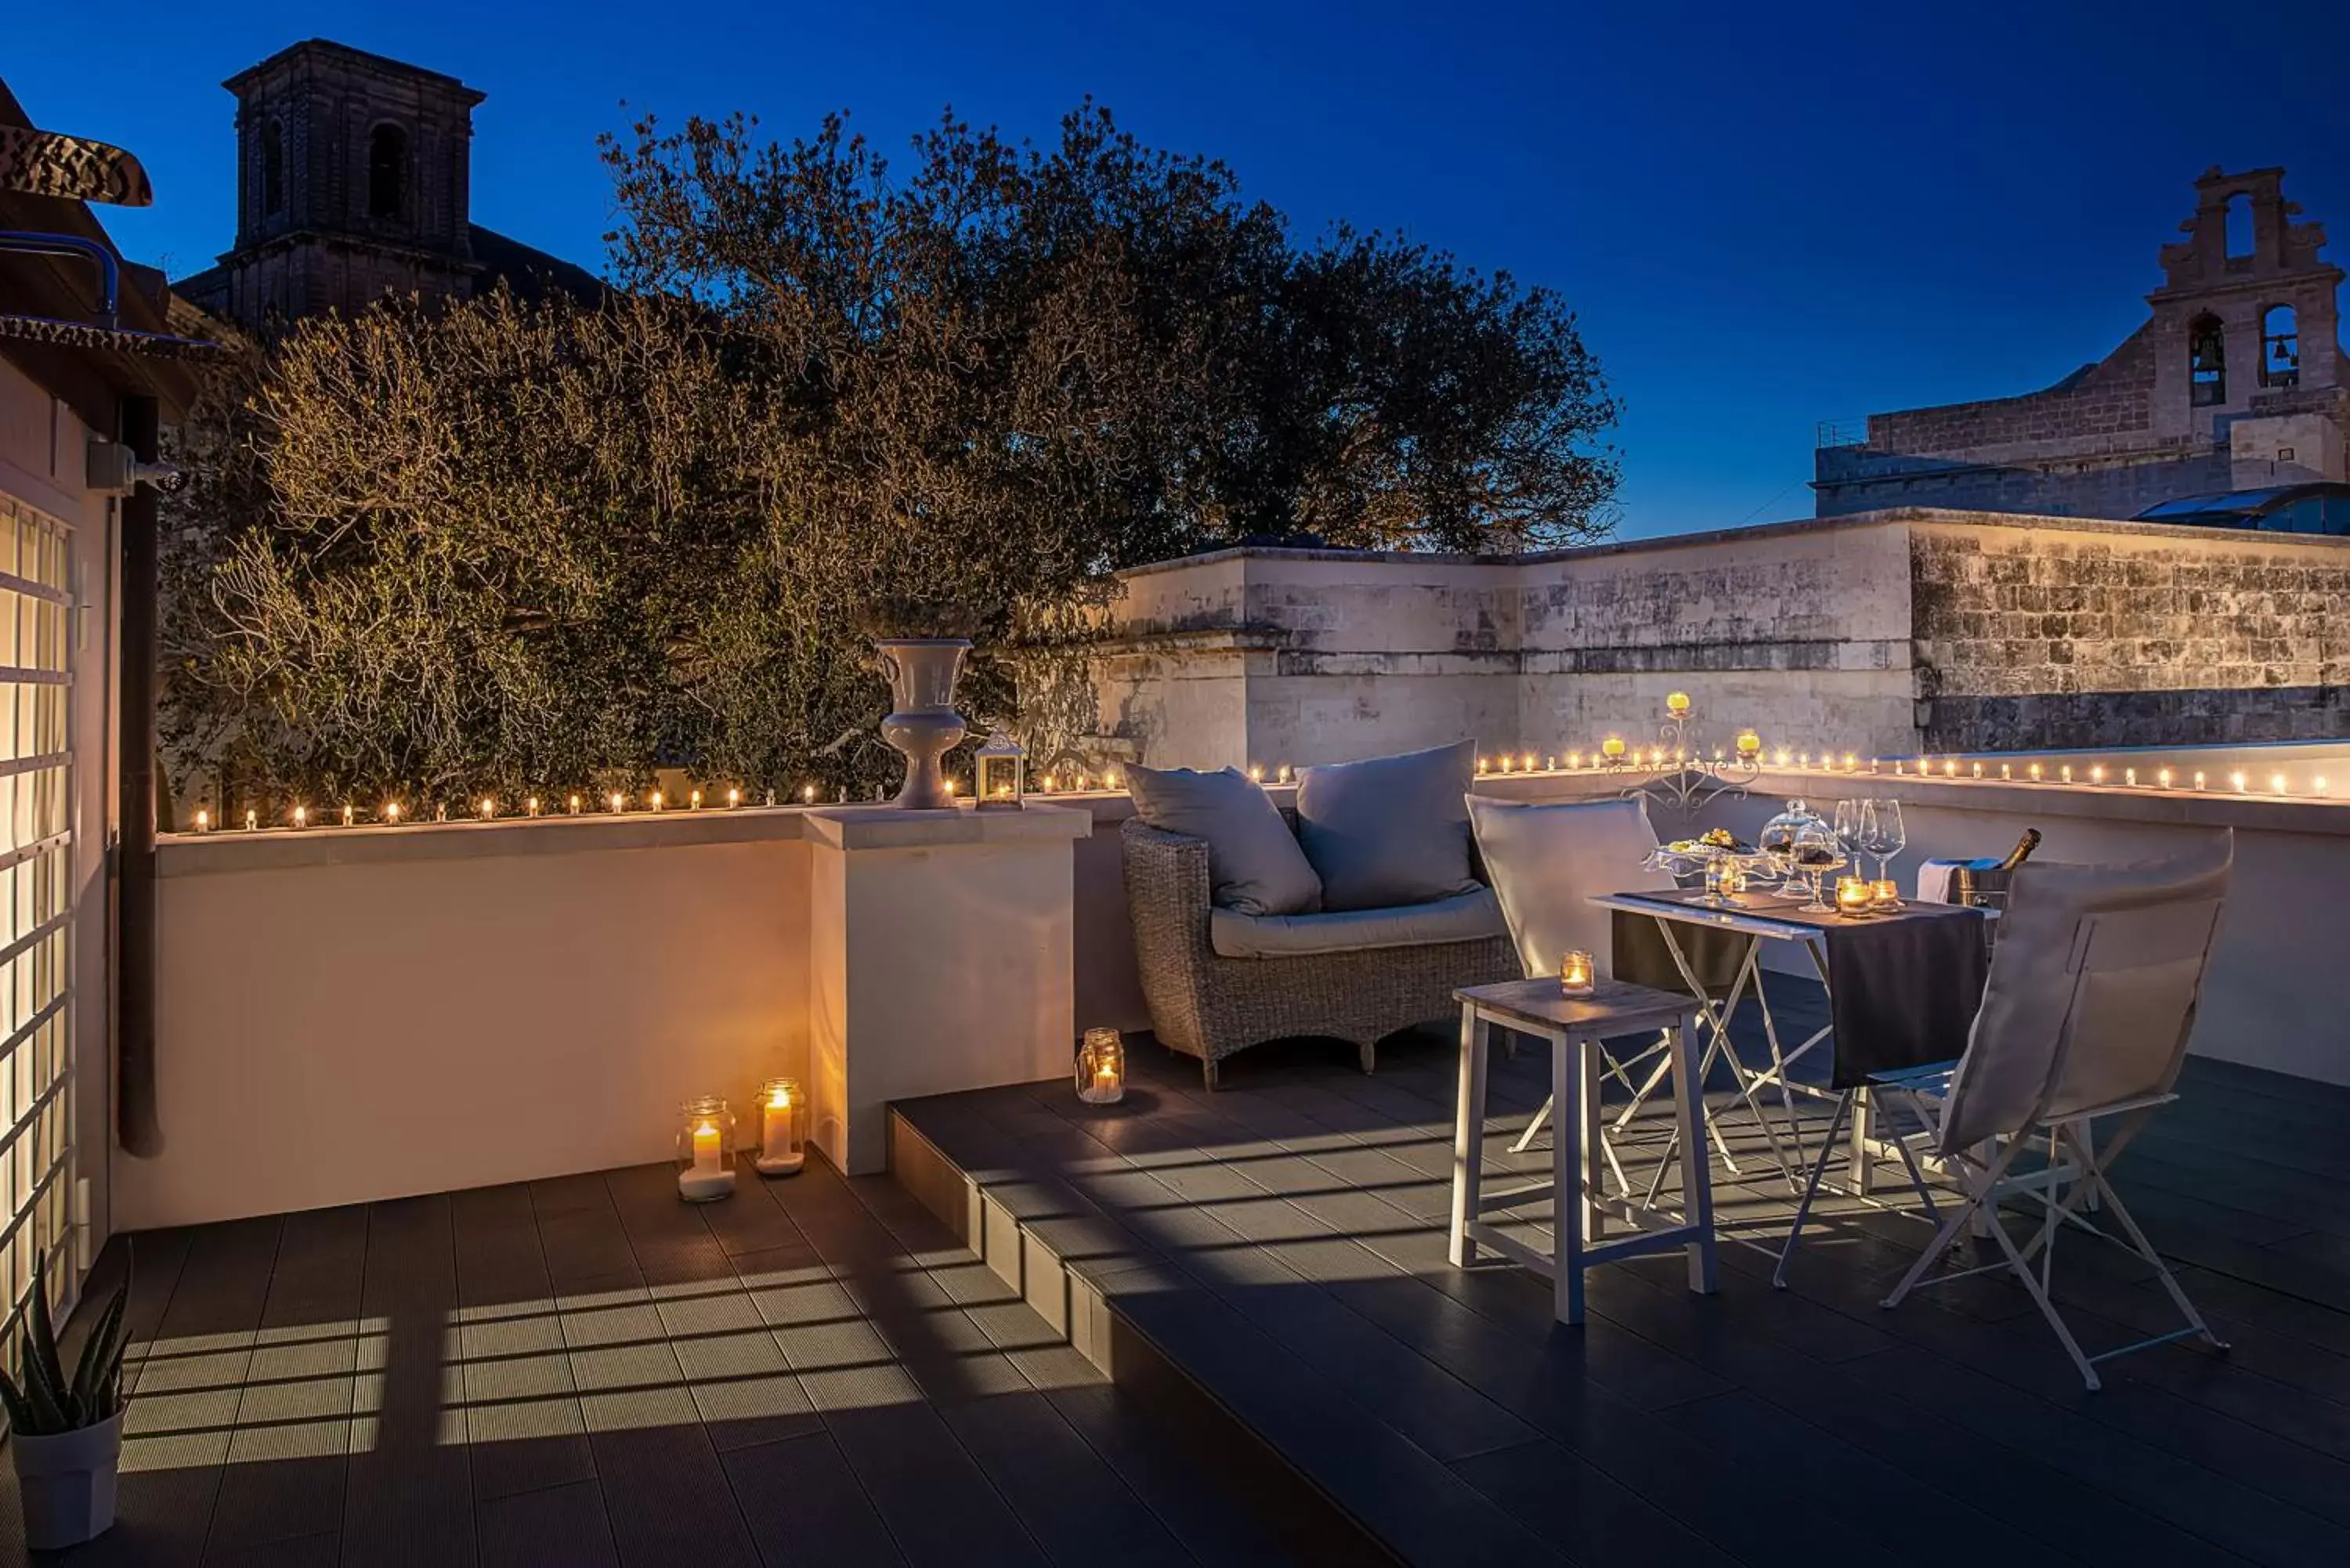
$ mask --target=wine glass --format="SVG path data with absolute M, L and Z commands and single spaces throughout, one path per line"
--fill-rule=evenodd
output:
M 1887 798 L 1871 802 L 1866 849 L 1878 859 L 1877 880 L 1889 878 L 1888 862 L 1906 849 L 1906 826 L 1898 800 Z
M 1834 825 L 1835 836 L 1842 845 L 1848 858 L 1856 858 L 1861 852 L 1866 801 L 1847 799 L 1836 802 Z

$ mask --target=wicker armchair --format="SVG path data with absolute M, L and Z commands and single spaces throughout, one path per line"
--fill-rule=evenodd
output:
M 1219 1061 L 1255 1044 L 1295 1036 L 1336 1037 L 1357 1044 L 1364 1073 L 1374 1071 L 1376 1042 L 1406 1027 L 1451 1013 L 1455 988 L 1520 977 L 1520 963 L 1507 937 L 1265 959 L 1230 959 L 1215 953 L 1210 940 L 1211 894 L 1206 841 L 1161 830 L 1131 818 L 1122 827 L 1124 877 L 1142 985 L 1159 1042 L 1201 1059 L 1206 1087 L 1217 1088 Z

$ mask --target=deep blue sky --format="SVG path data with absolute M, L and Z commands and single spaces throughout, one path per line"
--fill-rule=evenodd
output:
M 1805 514 L 1814 422 L 1889 408 L 2027 391 L 2103 353 L 2141 320 L 2158 248 L 2192 208 L 2191 179 L 2209 166 L 2286 165 L 2289 193 L 2335 231 L 2334 259 L 2350 258 L 2350 0 L 2272 0 L 2261 5 L 2144 0 L 2019 4 L 1482 4 L 893 5 L 402 4 L 207 7 L 124 0 L 104 10 L 23 3 L 0 31 L 0 71 L 39 124 L 126 144 L 146 161 L 160 194 L 154 210 L 107 214 L 126 254 L 192 272 L 230 243 L 234 101 L 218 82 L 295 39 L 319 35 L 455 74 L 490 95 L 476 115 L 475 221 L 593 265 L 608 210 L 593 138 L 640 108 L 671 119 L 743 108 L 788 136 L 837 107 L 882 148 L 897 149 L 950 102 L 965 118 L 1041 137 L 1087 92 L 1150 142 L 1222 157 L 1309 236 L 1333 218 L 1397 230 L 1563 293 L 1624 400 L 1625 531 L 1646 535 Z

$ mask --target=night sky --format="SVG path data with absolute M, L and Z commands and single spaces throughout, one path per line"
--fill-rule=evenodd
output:
M 836 107 L 887 151 L 951 106 L 966 119 L 1042 138 L 1087 92 L 1149 142 L 1222 157 L 1308 239 L 1333 218 L 1403 233 L 1564 294 L 1624 401 L 1624 531 L 1652 535 L 1807 514 L 1814 425 L 1871 410 L 2029 391 L 2105 353 L 2141 321 L 2159 246 L 2192 210 L 2191 180 L 2209 166 L 2285 165 L 2288 194 L 2335 232 L 2332 259 L 2350 262 L 2350 0 L 2273 0 L 2259 6 L 2045 0 L 2036 5 L 236 5 L 204 9 L 125 0 L 99 11 L 26 2 L 0 26 L 0 73 L 43 128 L 95 136 L 135 150 L 155 179 L 156 208 L 103 214 L 125 253 L 182 275 L 208 264 L 233 237 L 233 99 L 217 83 L 294 40 L 317 35 L 453 74 L 490 95 L 475 117 L 473 219 L 555 253 L 598 266 L 608 199 L 593 138 L 643 109 L 671 120 L 742 108 L 788 137 Z

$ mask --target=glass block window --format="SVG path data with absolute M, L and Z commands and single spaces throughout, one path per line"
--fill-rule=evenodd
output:
M 63 523 L 0 493 L 0 1349 L 14 1366 L 19 1326 L 39 1259 L 47 1262 L 53 1306 L 74 1291 L 73 1044 L 69 1002 L 74 836 L 68 534 Z

